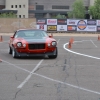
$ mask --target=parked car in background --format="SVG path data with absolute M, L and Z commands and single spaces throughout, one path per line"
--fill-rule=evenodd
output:
M 21 30 L 17 30 L 14 34 L 14 35 L 10 37 L 9 48 L 9 54 L 12 54 L 13 58 L 20 57 L 24 57 L 39 56 L 44 56 L 42 57 L 48 56 L 50 58 L 56 58 L 58 54 L 57 46 L 57 42 L 56 41 L 52 36 L 53 35 L 49 36 L 44 30 L 36 29 L 19 29 Z

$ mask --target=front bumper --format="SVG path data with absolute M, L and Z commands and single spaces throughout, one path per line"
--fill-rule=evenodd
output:
M 36 57 L 43 56 L 45 57 L 46 56 L 51 56 L 56 55 L 56 49 L 52 52 L 40 53 L 21 53 L 16 51 L 17 56 L 20 57 L 35 57 L 38 56 Z

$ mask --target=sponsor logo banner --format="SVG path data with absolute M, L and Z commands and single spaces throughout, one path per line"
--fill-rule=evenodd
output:
M 100 26 L 100 20 L 97 20 L 97 26 Z
M 96 20 L 90 19 L 88 20 L 87 21 L 87 25 L 96 25 Z
M 58 19 L 57 22 L 58 25 L 67 25 L 67 19 Z
M 68 25 L 67 28 L 68 31 L 76 31 L 77 29 L 78 28 L 74 25 Z
M 77 25 L 78 20 L 70 19 L 67 20 L 67 25 Z
M 47 19 L 47 25 L 57 25 L 57 19 Z
M 96 27 L 97 26 L 87 26 L 87 31 L 94 32 L 97 30 Z
M 100 26 L 97 26 L 97 31 L 100 32 Z
M 46 20 L 44 19 L 37 19 L 37 24 L 46 24 Z
M 57 26 L 55 25 L 48 25 L 47 27 L 47 31 L 57 31 Z
M 87 20 L 79 20 L 77 24 L 77 31 L 86 31 L 87 24 Z
M 40 24 L 42 25 L 37 25 L 37 29 L 39 29 L 47 31 L 47 25 Z
M 57 25 L 57 31 L 67 31 L 67 25 Z

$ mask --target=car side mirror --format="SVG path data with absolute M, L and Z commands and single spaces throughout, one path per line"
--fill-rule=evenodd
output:
M 15 37 L 12 36 L 9 38 L 13 39 Z
M 53 34 L 52 34 L 48 36 L 51 38 L 53 38 Z
M 48 36 L 51 38 L 52 38 L 52 36 Z

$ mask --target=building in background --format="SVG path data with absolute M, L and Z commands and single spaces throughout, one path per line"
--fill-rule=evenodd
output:
M 5 0 L 0 0 L 0 10 L 5 8 Z
M 6 8 L 6 0 L 0 0 L 0 14 L 3 13 L 7 13 L 12 12 L 16 14 L 17 14 L 17 10 L 9 9 L 9 10 L 4 8 Z
M 17 10 L 17 17 L 20 18 L 28 18 L 28 0 L 5 0 L 5 9 L 8 10 Z
M 67 12 L 72 10 L 71 5 L 72 7 L 72 5 L 75 0 L 0 0 L 0 9 L 4 9 L 5 10 L 0 10 L 2 12 L 7 12 L 12 11 L 17 14 L 17 17 L 20 18 L 35 18 L 33 17 L 40 18 L 50 18 L 58 14 L 61 14 L 67 16 Z M 86 9 L 87 14 L 86 12 L 87 15 L 88 13 L 88 8 L 89 6 L 94 4 L 94 0 L 84 0 L 84 5 Z

